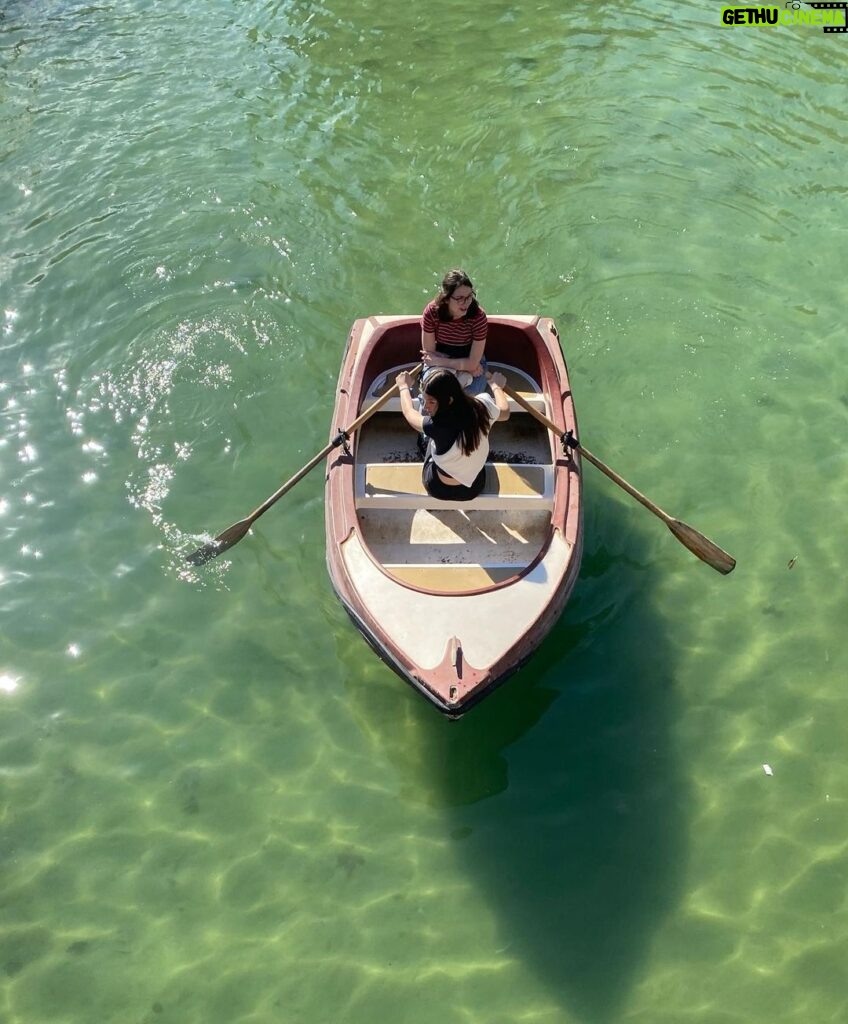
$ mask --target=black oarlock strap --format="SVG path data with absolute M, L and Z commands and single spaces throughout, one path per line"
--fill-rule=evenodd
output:
M 570 429 L 560 436 L 563 453 L 568 454 L 569 449 L 578 449 L 580 445 L 579 441 L 574 436 L 572 431 Z
M 333 440 L 332 444 L 335 448 L 341 446 L 346 455 L 351 456 L 352 454 L 348 443 L 351 436 L 343 429 L 339 429 L 337 436 Z

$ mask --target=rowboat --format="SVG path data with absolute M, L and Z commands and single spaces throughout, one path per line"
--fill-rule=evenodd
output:
M 448 717 L 457 718 L 507 679 L 528 660 L 560 616 L 578 575 L 583 546 L 580 456 L 526 410 L 528 405 L 543 415 L 560 435 L 577 431 L 575 411 L 556 326 L 551 319 L 532 316 L 490 316 L 486 353 L 490 370 L 504 373 L 510 392 L 511 418 L 492 426 L 486 486 L 472 502 L 439 501 L 424 492 L 416 436 L 402 417 L 395 380 L 399 371 L 417 366 L 421 343 L 420 317 L 396 314 L 359 319 L 352 325 L 341 367 L 332 422 L 335 447 L 327 463 L 325 490 L 326 557 L 331 584 L 352 620 L 379 657 Z M 359 419 L 357 433 L 339 443 L 338 427 Z

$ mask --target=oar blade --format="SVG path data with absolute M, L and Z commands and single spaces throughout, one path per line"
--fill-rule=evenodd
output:
M 736 560 L 729 554 L 689 525 L 671 517 L 667 522 L 668 528 L 683 545 L 700 559 L 723 575 L 730 573 L 736 565 Z
M 197 566 L 202 566 L 236 544 L 244 537 L 252 524 L 252 519 L 245 519 L 231 526 L 212 541 L 205 544 L 187 556 L 185 560 Z

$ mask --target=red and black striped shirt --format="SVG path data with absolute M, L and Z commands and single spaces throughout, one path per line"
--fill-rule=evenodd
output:
M 436 335 L 436 352 L 451 358 L 463 359 L 469 357 L 473 342 L 478 339 L 486 340 L 488 320 L 484 310 L 479 306 L 475 315 L 462 317 L 458 319 L 444 320 L 439 319 L 437 308 L 434 302 L 430 302 L 425 308 L 422 317 L 422 331 Z

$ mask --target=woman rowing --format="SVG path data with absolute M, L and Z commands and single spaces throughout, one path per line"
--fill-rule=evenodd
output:
M 421 479 L 428 494 L 440 500 L 471 501 L 481 492 L 485 483 L 485 463 L 489 453 L 488 436 L 492 423 L 509 419 L 509 406 L 503 387 L 507 379 L 501 373 L 487 374 L 482 379 L 491 386 L 492 394 L 483 393 L 475 397 L 464 391 L 456 376 L 445 368 L 437 368 L 427 375 L 421 386 L 422 413 L 416 409 L 411 394 L 412 375 L 405 371 L 397 375 L 396 382 L 399 387 L 402 413 L 409 426 L 425 435 L 427 442 Z

